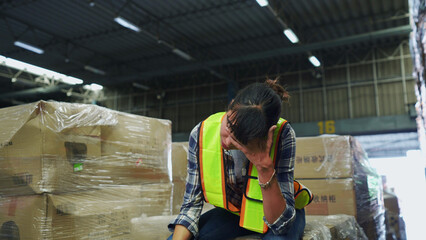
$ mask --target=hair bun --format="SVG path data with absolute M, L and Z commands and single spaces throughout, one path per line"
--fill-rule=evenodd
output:
M 278 79 L 273 80 L 269 79 L 268 78 L 265 82 L 265 84 L 269 86 L 271 89 L 275 91 L 275 92 L 280 98 L 283 102 L 288 102 L 290 97 L 290 96 L 288 92 L 283 86 L 279 84 Z

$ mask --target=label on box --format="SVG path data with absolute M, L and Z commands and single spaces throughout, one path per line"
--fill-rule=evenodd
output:
M 73 166 L 74 172 L 82 171 L 83 169 L 83 163 L 78 163 L 74 164 L 74 168 Z

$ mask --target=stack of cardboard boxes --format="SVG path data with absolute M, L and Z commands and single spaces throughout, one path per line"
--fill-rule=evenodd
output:
M 182 204 L 185 191 L 186 180 L 187 174 L 187 163 L 188 147 L 188 142 L 172 142 L 172 157 L 173 191 L 173 214 L 179 214 L 180 210 Z
M 346 214 L 355 216 L 358 222 L 365 232 L 369 239 L 384 239 L 385 235 L 383 193 L 381 181 L 374 169 L 370 167 L 366 154 L 356 140 L 350 136 L 323 136 L 317 137 L 296 138 L 295 178 L 312 190 L 314 194 L 314 198 L 311 204 L 306 207 L 306 215 L 323 215 Z
M 130 239 L 131 218 L 141 216 L 170 215 L 172 211 L 171 198 L 172 189 L 171 178 L 171 121 L 163 120 L 122 113 L 91 105 L 39 101 L 35 103 L 0 109 L 0 118 L 3 125 L 0 131 L 0 238 L 13 239 Z
M 386 221 L 386 239 L 406 239 L 405 227 L 405 223 L 403 219 L 400 215 L 400 211 L 399 202 L 397 196 L 393 192 L 385 190 L 384 193 L 384 201 Z

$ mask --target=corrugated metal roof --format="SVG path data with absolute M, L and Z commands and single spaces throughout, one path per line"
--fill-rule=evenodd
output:
M 407 38 L 405 32 L 394 28 L 408 25 L 408 2 L 404 0 L 288 0 L 284 1 L 270 0 L 270 7 L 260 7 L 255 0 L 187 0 L 183 1 L 167 0 L 160 1 L 140 0 L 73 1 L 65 0 L 15 0 L 2 2 L 0 6 L 0 54 L 81 78 L 88 82 L 107 84 L 138 80 L 144 76 L 149 77 L 164 76 L 165 72 L 175 73 L 204 71 L 220 66 L 231 66 L 263 61 L 292 61 L 296 55 L 307 56 L 302 48 L 290 55 L 284 54 L 263 54 L 280 49 L 308 46 L 320 42 L 329 44 L 328 49 L 316 49 L 312 51 L 334 51 L 335 49 L 364 47 L 381 40 L 373 40 L 366 38 L 349 42 L 345 38 L 356 35 L 383 30 L 390 30 L 391 34 L 379 37 L 387 41 L 398 41 L 402 38 Z M 37 55 L 12 45 L 15 38 L 45 48 L 45 54 Z M 283 34 L 283 27 L 274 15 L 271 9 L 295 32 L 301 41 L 301 44 L 292 44 Z M 138 33 L 120 26 L 113 19 L 117 16 L 121 16 L 138 25 L 142 30 Z M 107 72 L 105 76 L 96 75 L 83 69 L 86 63 Z M 177 48 L 190 55 L 194 60 L 188 61 L 171 52 L 173 48 Z M 338 45 L 331 42 L 342 40 Z M 63 60 L 69 58 L 68 63 Z

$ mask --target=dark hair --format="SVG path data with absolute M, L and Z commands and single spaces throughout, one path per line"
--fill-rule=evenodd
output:
M 240 91 L 232 102 L 228 105 L 228 111 L 230 111 L 230 118 L 227 123 L 230 130 L 238 141 L 245 145 L 252 140 L 266 140 L 270 127 L 278 122 L 281 112 L 282 102 L 288 102 L 290 96 L 286 90 L 279 84 L 277 79 L 273 80 L 268 79 L 263 83 L 254 83 L 249 85 Z M 265 141 L 258 142 L 263 145 Z

